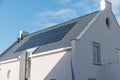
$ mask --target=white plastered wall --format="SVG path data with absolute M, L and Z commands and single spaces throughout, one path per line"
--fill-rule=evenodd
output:
M 72 75 L 71 73 L 70 64 L 71 54 L 71 50 L 67 51 L 63 51 L 57 52 L 50 54 L 41 55 L 41 56 L 32 57 L 31 74 L 31 80 L 48 80 L 52 79 L 61 80 L 72 80 L 71 75 Z
M 19 80 L 19 60 L 11 60 L 13 61 L 8 61 L 7 63 L 7 61 L 2 63 L 1 61 L 0 65 L 0 80 L 15 80 Z M 10 71 L 10 74 L 8 74 L 8 71 Z M 9 79 L 8 78 L 9 75 Z
M 74 40 L 72 44 L 72 50 L 74 62 L 75 76 L 76 79 L 74 80 L 88 80 L 88 78 L 96 78 L 97 80 L 120 80 L 119 78 L 116 79 L 115 76 L 117 77 L 117 75 L 112 75 L 114 73 L 114 71 L 119 71 L 116 73 L 120 73 L 120 69 L 117 67 L 112 67 L 108 69 L 106 69 L 110 66 L 104 66 L 109 64 L 113 65 L 117 63 L 118 61 L 118 54 L 116 52 L 116 48 L 120 48 L 120 29 L 116 21 L 114 16 L 111 11 L 111 7 L 109 2 L 108 2 L 105 10 L 103 11 L 102 12 L 94 22 L 83 36 L 78 40 Z M 93 64 L 93 52 L 92 43 L 93 41 L 101 44 L 101 56 L 102 66 L 94 65 Z M 106 18 L 109 17 L 110 19 L 110 27 L 109 29 L 106 25 Z M 113 69 L 114 69 L 113 72 L 108 70 Z M 115 68 L 116 68 L 118 69 L 115 70 Z

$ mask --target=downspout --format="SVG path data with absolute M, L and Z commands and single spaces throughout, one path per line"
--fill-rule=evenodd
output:
M 20 74 L 19 79 L 20 80 L 30 80 L 31 76 L 30 72 L 31 74 L 31 56 L 33 52 L 34 54 L 35 49 L 36 51 L 38 47 L 37 47 L 35 48 L 34 48 L 23 51 L 23 53 L 19 56 L 20 60 L 20 71 L 19 76 Z
M 26 79 L 25 77 L 25 80 L 31 80 L 31 55 L 39 48 L 37 47 L 34 48 L 26 50 L 26 61 L 25 65 L 26 69 L 25 67 L 25 72 L 26 73 L 25 75 Z M 30 72 L 28 73 L 27 74 L 26 72 Z
M 26 73 L 27 75 L 27 70 L 26 72 L 27 68 L 27 60 L 26 60 L 28 56 L 27 55 L 28 53 L 26 51 L 25 60 L 25 80 L 28 80 L 26 76 L 27 76 Z
M 70 60 L 71 64 L 70 62 L 71 66 L 71 70 L 72 80 L 75 80 L 75 77 L 73 67 L 72 54 L 71 56 L 71 62 Z
M 71 53 L 71 57 L 70 61 L 71 67 L 71 72 L 72 80 L 76 80 L 75 75 L 75 64 L 74 66 L 75 60 L 74 61 L 75 57 L 74 59 L 75 55 L 74 57 L 75 53 L 75 44 L 76 40 L 72 40 L 71 43 L 72 47 L 71 51 L 72 49 Z

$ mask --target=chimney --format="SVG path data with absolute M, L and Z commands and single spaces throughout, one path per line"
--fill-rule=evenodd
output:
M 21 30 L 19 35 L 18 42 L 18 43 L 25 37 L 29 34 L 28 32 L 24 31 Z
M 101 10 L 104 10 L 106 7 L 106 0 L 100 0 L 100 6 Z
M 21 29 L 19 37 L 22 38 L 28 35 L 29 33 L 25 31 L 22 31 Z

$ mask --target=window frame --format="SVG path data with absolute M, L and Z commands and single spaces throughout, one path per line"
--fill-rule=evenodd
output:
M 10 80 L 11 76 L 11 70 L 8 70 L 7 73 L 7 80 Z
M 118 55 L 118 64 L 120 64 L 120 49 L 118 48 L 116 48 L 116 52 Z
M 107 17 L 105 20 L 106 25 L 109 30 L 111 26 L 111 22 L 110 17 Z
M 93 56 L 93 63 L 94 65 L 98 65 L 101 66 L 101 44 L 97 42 L 92 41 L 94 42 L 92 44 Z

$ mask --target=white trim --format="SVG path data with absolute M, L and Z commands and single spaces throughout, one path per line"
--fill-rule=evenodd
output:
M 1 60 L 0 65 L 3 64 L 10 63 L 14 62 L 19 61 L 19 58 L 14 58 L 16 59 L 5 60 L 7 61 L 2 61 Z
M 96 20 L 102 12 L 101 10 L 92 20 L 93 21 L 90 21 L 83 31 L 80 33 L 76 39 L 80 39 L 86 32 Z
M 25 51 L 33 53 L 38 47 L 35 47 L 33 48 L 28 49 Z
M 44 52 L 31 55 L 30 57 L 34 57 L 46 55 L 50 54 L 48 55 L 58 52 L 65 51 L 71 49 L 71 47 L 63 47 L 65 48 L 61 48 L 57 49 Z

